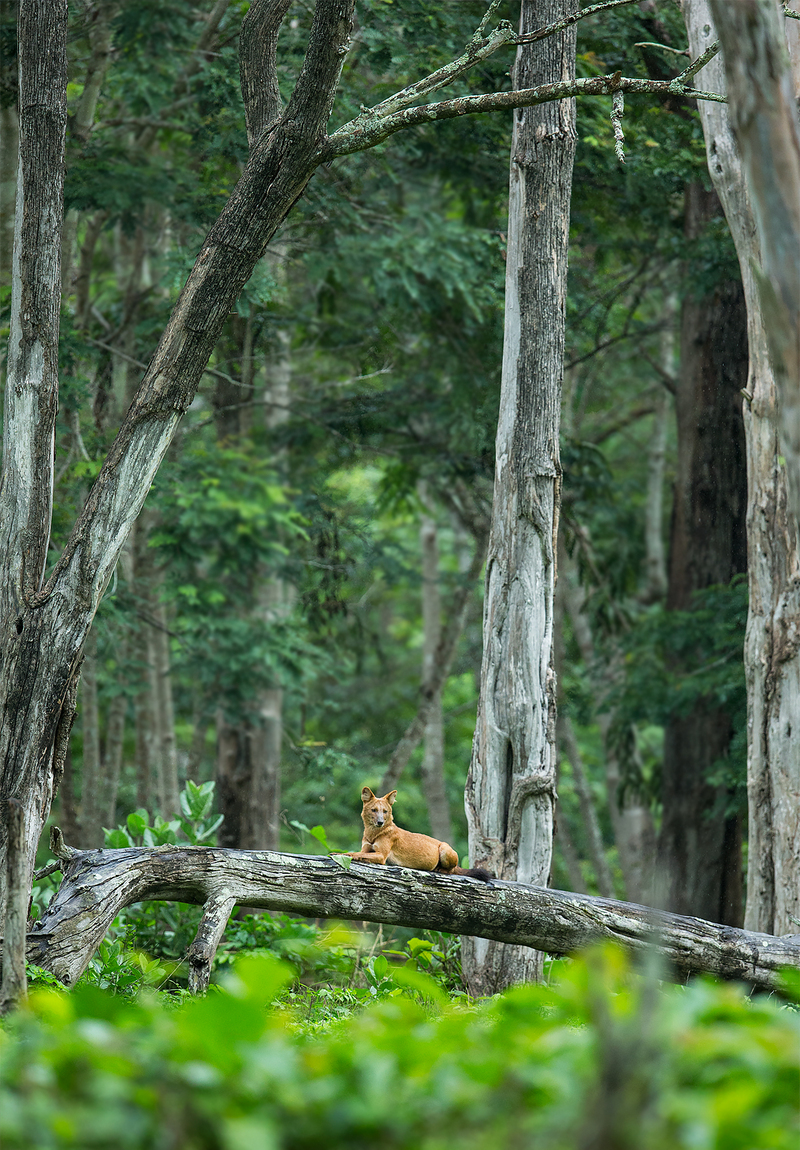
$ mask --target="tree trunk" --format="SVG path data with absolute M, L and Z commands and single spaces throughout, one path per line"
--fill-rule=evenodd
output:
M 26 956 L 26 923 L 29 892 L 28 871 L 24 839 L 24 811 L 18 800 L 9 797 L 4 805 L 7 843 L 6 861 L 7 873 L 6 877 L 7 903 L 3 944 L 2 981 L 0 988 L 0 1015 L 4 1015 L 26 997 L 27 991 Z
M 30 609 L 43 585 L 51 523 L 55 423 L 58 401 L 58 340 L 60 297 L 60 230 L 63 200 L 63 162 L 66 119 L 67 52 L 67 0 L 19 0 L 18 21 L 19 86 L 19 142 L 10 330 L 5 395 L 3 464 L 0 505 L 0 798 L 17 798 L 23 806 L 22 851 L 30 874 L 41 828 L 50 809 L 58 767 L 53 748 L 73 718 L 63 710 L 72 692 L 79 654 L 91 618 L 89 614 L 77 646 L 56 637 L 62 621 Z M 0 820 L 0 914 L 5 910 L 5 820 Z
M 606 782 L 610 815 L 627 897 L 632 901 L 646 905 L 653 904 L 656 837 L 651 810 L 645 798 L 633 787 L 626 787 L 624 795 L 619 796 L 620 776 L 618 759 L 608 745 L 609 715 L 601 711 L 597 719 L 604 741 L 606 757 Z M 563 591 L 566 610 L 572 623 L 573 633 L 585 664 L 589 668 L 592 679 L 596 679 L 595 667 L 596 657 L 590 625 L 584 611 L 584 593 L 578 582 L 575 566 L 561 545 L 560 586 Z M 602 702 L 604 691 L 595 684 L 598 704 Z
M 390 759 L 379 788 L 384 794 L 396 787 L 403 769 L 424 735 L 429 716 L 435 707 L 436 695 L 440 693 L 449 675 L 466 619 L 475 584 L 484 565 L 486 536 L 479 532 L 475 539 L 475 547 L 469 568 L 463 576 L 461 585 L 455 593 L 451 602 L 446 626 L 443 628 L 427 682 L 423 684 L 422 697 L 416 715 L 403 734 Z
M 574 788 L 578 797 L 581 814 L 587 837 L 589 849 L 589 857 L 595 872 L 598 889 L 603 897 L 614 898 L 614 887 L 610 869 L 605 853 L 600 827 L 589 782 L 584 769 L 582 758 L 573 726 L 568 714 L 558 718 L 559 737 L 571 766 Z
M 107 849 L 100 852 L 80 852 L 66 846 L 55 827 L 50 846 L 63 861 L 64 881 L 48 909 L 27 937 L 27 959 L 49 970 L 69 986 L 82 974 L 114 917 L 127 905 L 145 899 L 172 899 L 206 905 L 206 914 L 197 943 L 209 959 L 204 940 L 216 933 L 208 919 L 226 918 L 233 904 L 292 912 L 303 916 L 363 920 L 452 932 L 561 955 L 601 941 L 613 941 L 636 953 L 657 949 L 673 975 L 682 979 L 701 970 L 770 990 L 780 986 L 782 967 L 800 968 L 800 935 L 776 938 L 619 902 L 502 881 L 492 883 L 422 871 L 355 863 L 347 871 L 328 857 L 190 847 Z
M 422 784 L 427 804 L 432 835 L 442 841 L 452 844 L 452 825 L 445 787 L 444 766 L 444 723 L 442 707 L 442 687 L 432 695 L 431 712 L 425 727 L 422 773 Z M 436 523 L 430 516 L 423 514 L 420 531 L 422 558 L 422 608 L 424 639 L 422 676 L 423 690 L 431 688 L 435 674 L 436 655 L 441 637 L 441 601 L 439 591 L 439 567 L 438 534 Z
M 152 634 L 155 662 L 155 699 L 159 719 L 158 726 L 159 740 L 158 751 L 162 768 L 164 807 L 161 813 L 166 820 L 178 816 L 181 810 L 179 797 L 180 787 L 178 775 L 177 748 L 170 657 L 170 637 L 168 632 L 166 611 L 156 589 L 151 607 L 154 625 Z
M 678 458 L 671 531 L 667 607 L 678 610 L 691 609 L 694 593 L 715 584 L 728 584 L 735 574 L 746 570 L 746 463 L 740 392 L 747 382 L 747 332 L 744 294 L 738 281 L 718 285 L 710 297 L 684 297 L 681 320 L 681 359 L 676 396 Z M 727 757 L 731 736 L 730 717 L 718 708 L 699 702 L 689 715 L 673 717 L 666 726 L 662 785 L 663 815 L 659 843 L 659 900 L 667 909 L 740 926 L 743 913 L 741 838 L 738 815 L 726 816 L 727 791 L 705 780 L 715 761 Z M 694 184 L 687 186 L 685 231 L 688 241 L 695 241 L 720 210 L 716 192 Z
M 599 892 L 603 897 L 614 898 L 614 885 L 602 838 L 602 834 L 589 781 L 584 769 L 582 757 L 570 715 L 561 709 L 563 698 L 559 690 L 559 710 L 557 722 L 557 733 L 559 749 L 564 751 L 571 768 L 573 787 L 577 797 L 587 842 L 589 859 L 593 867 Z M 558 683 L 562 684 L 566 655 L 564 632 L 565 610 L 565 581 L 563 573 L 559 579 L 554 598 L 554 665 Z
M 800 726 L 800 588 L 797 578 L 797 523 L 788 510 L 787 478 L 779 443 L 777 386 L 771 365 L 755 269 L 760 265 L 760 245 L 742 167 L 725 105 L 700 102 L 710 174 L 721 200 L 738 253 L 747 307 L 749 366 L 744 412 L 748 468 L 747 524 L 749 611 L 745 645 L 745 665 L 748 695 L 748 869 L 745 926 L 767 932 L 786 933 L 800 916 L 800 826 L 797 736 Z M 683 0 L 691 53 L 700 54 L 715 38 L 708 0 Z M 717 57 L 697 76 L 698 87 L 724 91 L 723 65 Z M 726 7 L 726 21 L 733 10 Z
M 553 616 L 560 475 L 559 424 L 564 338 L 570 192 L 576 135 L 574 100 L 515 113 L 511 157 L 504 349 L 491 530 L 486 570 L 481 693 L 465 798 L 472 865 L 485 865 L 497 877 L 545 886 L 550 878 L 555 794 L 555 684 L 552 664 Z M 541 978 L 542 958 L 534 950 L 465 938 L 463 966 L 471 993 L 494 993 L 514 983 Z M 518 88 L 575 76 L 575 35 L 570 29 L 539 43 L 519 48 L 513 83 Z M 574 10 L 574 0 L 523 0 L 520 26 L 523 33 Z
M 788 494 L 794 522 L 800 521 L 800 123 L 797 106 L 797 89 L 800 78 L 800 60 L 795 39 L 792 60 L 788 51 L 782 6 L 775 0 L 742 0 L 731 10 L 717 0 L 710 4 L 719 32 L 729 96 L 730 122 L 736 137 L 756 226 L 760 252 L 758 264 L 762 312 L 778 393 L 780 411 L 779 430 L 788 479 Z
M 83 757 L 81 783 L 81 843 L 84 848 L 103 846 L 102 821 L 105 813 L 103 801 L 104 786 L 103 767 L 101 762 L 97 670 L 97 643 L 95 631 L 91 630 L 86 639 L 80 691 L 81 722 L 83 739 Z
M 123 757 L 125 724 L 128 701 L 126 694 L 120 693 L 112 698 L 108 709 L 105 748 L 103 759 L 105 785 L 103 807 L 103 825 L 112 829 L 116 824 L 116 807 Z M 124 643 L 120 652 L 120 662 L 125 663 L 128 643 Z
M 649 603 L 661 601 L 667 592 L 667 570 L 664 543 L 663 502 L 667 433 L 671 405 L 669 393 L 666 386 L 660 386 L 656 398 L 652 432 L 648 453 L 647 497 L 645 507 L 645 562 L 646 566 L 645 587 L 641 598 L 643 602 Z M 669 298 L 666 310 L 666 326 L 662 335 L 661 366 L 666 375 L 674 378 L 674 334 L 673 319 L 675 307 L 674 298 Z
M 259 694 L 258 709 L 254 723 L 249 725 L 248 733 L 251 768 L 251 788 L 248 817 L 240 844 L 247 849 L 275 849 L 279 846 L 281 793 L 281 763 L 282 759 L 284 690 L 279 687 L 263 689 Z

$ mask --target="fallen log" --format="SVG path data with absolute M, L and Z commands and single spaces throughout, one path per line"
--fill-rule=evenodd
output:
M 358 920 L 431 929 L 528 946 L 554 954 L 566 954 L 603 940 L 612 940 L 637 953 L 655 947 L 678 978 L 702 971 L 769 990 L 778 987 L 781 967 L 800 969 L 800 935 L 774 937 L 607 899 L 500 881 L 485 883 L 464 877 L 355 863 L 347 870 L 331 858 L 271 852 L 183 846 L 78 851 L 65 845 L 58 829 L 53 827 L 50 846 L 61 861 L 63 881 L 49 907 L 27 936 L 27 957 L 69 986 L 83 973 L 115 916 L 126 906 L 147 899 L 172 900 L 204 905 L 203 919 L 189 954 L 193 989 L 200 992 L 207 985 L 216 946 L 234 905 L 292 912 L 303 916 Z

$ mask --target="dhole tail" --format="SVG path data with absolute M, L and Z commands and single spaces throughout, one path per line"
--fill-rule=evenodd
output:
M 467 869 L 457 866 L 449 873 L 470 877 L 486 882 L 490 882 L 494 877 L 490 872 L 483 868 L 479 867 Z

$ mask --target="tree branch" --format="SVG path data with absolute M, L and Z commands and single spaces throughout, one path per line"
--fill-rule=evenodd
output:
M 463 96 L 450 100 L 406 109 L 387 116 L 375 116 L 372 110 L 365 111 L 331 135 L 320 147 L 319 162 L 328 162 L 337 157 L 373 147 L 398 131 L 414 126 L 476 113 L 533 106 L 557 100 L 590 95 L 612 95 L 616 92 L 656 95 L 677 93 L 689 98 L 726 102 L 725 96 L 699 91 L 685 84 L 674 88 L 675 82 L 621 77 L 616 73 L 605 77 L 592 77 L 541 85 L 535 88 Z
M 241 29 L 239 47 L 240 82 L 244 105 L 249 145 L 251 149 L 264 131 L 279 118 L 282 108 L 277 73 L 277 47 L 279 31 L 292 0 L 254 0 L 244 18 Z
M 82 974 L 117 912 L 142 898 L 173 899 L 209 906 L 207 941 L 199 948 L 207 950 L 229 902 L 314 917 L 334 917 L 440 930 L 528 946 L 554 954 L 568 953 L 602 940 L 616 941 L 635 953 L 657 947 L 679 977 L 704 971 L 767 989 L 779 987 L 781 967 L 800 969 L 800 936 L 777 937 L 749 932 L 630 904 L 507 882 L 483 883 L 462 877 L 355 863 L 346 871 L 327 857 L 193 847 L 166 846 L 152 850 L 143 848 L 75 852 L 64 865 L 64 879 L 57 894 L 27 939 L 28 958 L 70 985 Z
M 283 120 L 297 133 L 315 142 L 324 131 L 328 121 L 345 57 L 349 48 L 355 0 L 316 0 L 315 12 L 304 62 Z
M 210 896 L 204 906 L 203 914 L 194 940 L 187 952 L 186 957 L 189 964 L 188 988 L 191 994 L 202 994 L 207 990 L 210 980 L 211 970 L 216 951 L 236 902 L 235 897 L 224 890 Z

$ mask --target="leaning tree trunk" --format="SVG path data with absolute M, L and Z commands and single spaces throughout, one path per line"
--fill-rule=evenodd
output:
M 465 798 L 471 859 L 501 877 L 546 886 L 550 877 L 555 797 L 555 683 L 552 665 L 553 612 L 560 475 L 559 422 L 563 357 L 570 193 L 576 135 L 574 100 L 565 100 L 550 106 L 515 113 L 511 158 L 504 350 L 491 531 L 485 581 L 484 647 L 478 715 Z M 464 969 L 472 993 L 493 993 L 517 982 L 540 978 L 542 955 L 527 948 L 465 938 Z M 574 76 L 576 38 L 571 30 L 519 50 L 513 83 L 520 88 Z M 521 32 L 573 11 L 574 0 L 522 1 Z
M 787 478 L 779 440 L 777 386 L 769 354 L 756 270 L 762 261 L 757 229 L 726 106 L 702 101 L 700 106 L 710 173 L 724 208 L 738 254 L 747 305 L 749 356 L 749 370 L 744 409 L 748 470 L 748 570 L 750 601 L 745 646 L 745 663 L 748 697 L 748 871 L 745 927 L 778 934 L 789 932 L 800 916 L 800 827 L 797 734 L 800 729 L 800 585 L 797 579 L 797 523 L 788 508 Z M 714 41 L 715 33 L 708 0 L 682 0 L 692 54 L 699 54 Z M 717 57 L 698 76 L 698 87 L 719 92 L 725 89 L 722 63 Z M 725 7 L 726 21 L 733 9 Z
M 748 349 L 745 302 L 739 280 L 718 284 L 709 295 L 685 297 L 681 312 L 681 357 L 676 389 L 676 405 L 678 453 L 671 530 L 667 606 L 670 610 L 690 610 L 695 592 L 716 584 L 728 585 L 734 576 L 746 570 L 746 463 L 740 392 L 747 382 Z M 672 715 L 666 727 L 662 778 L 663 813 L 658 846 L 659 905 L 680 914 L 691 914 L 732 925 L 741 925 L 743 910 L 741 831 L 739 814 L 726 814 L 729 801 L 725 788 L 706 781 L 715 762 L 728 756 L 732 733 L 730 717 L 725 711 L 701 699 L 688 714 Z M 695 183 L 686 186 L 685 235 L 690 242 L 698 240 L 710 220 L 721 214 L 717 193 Z

